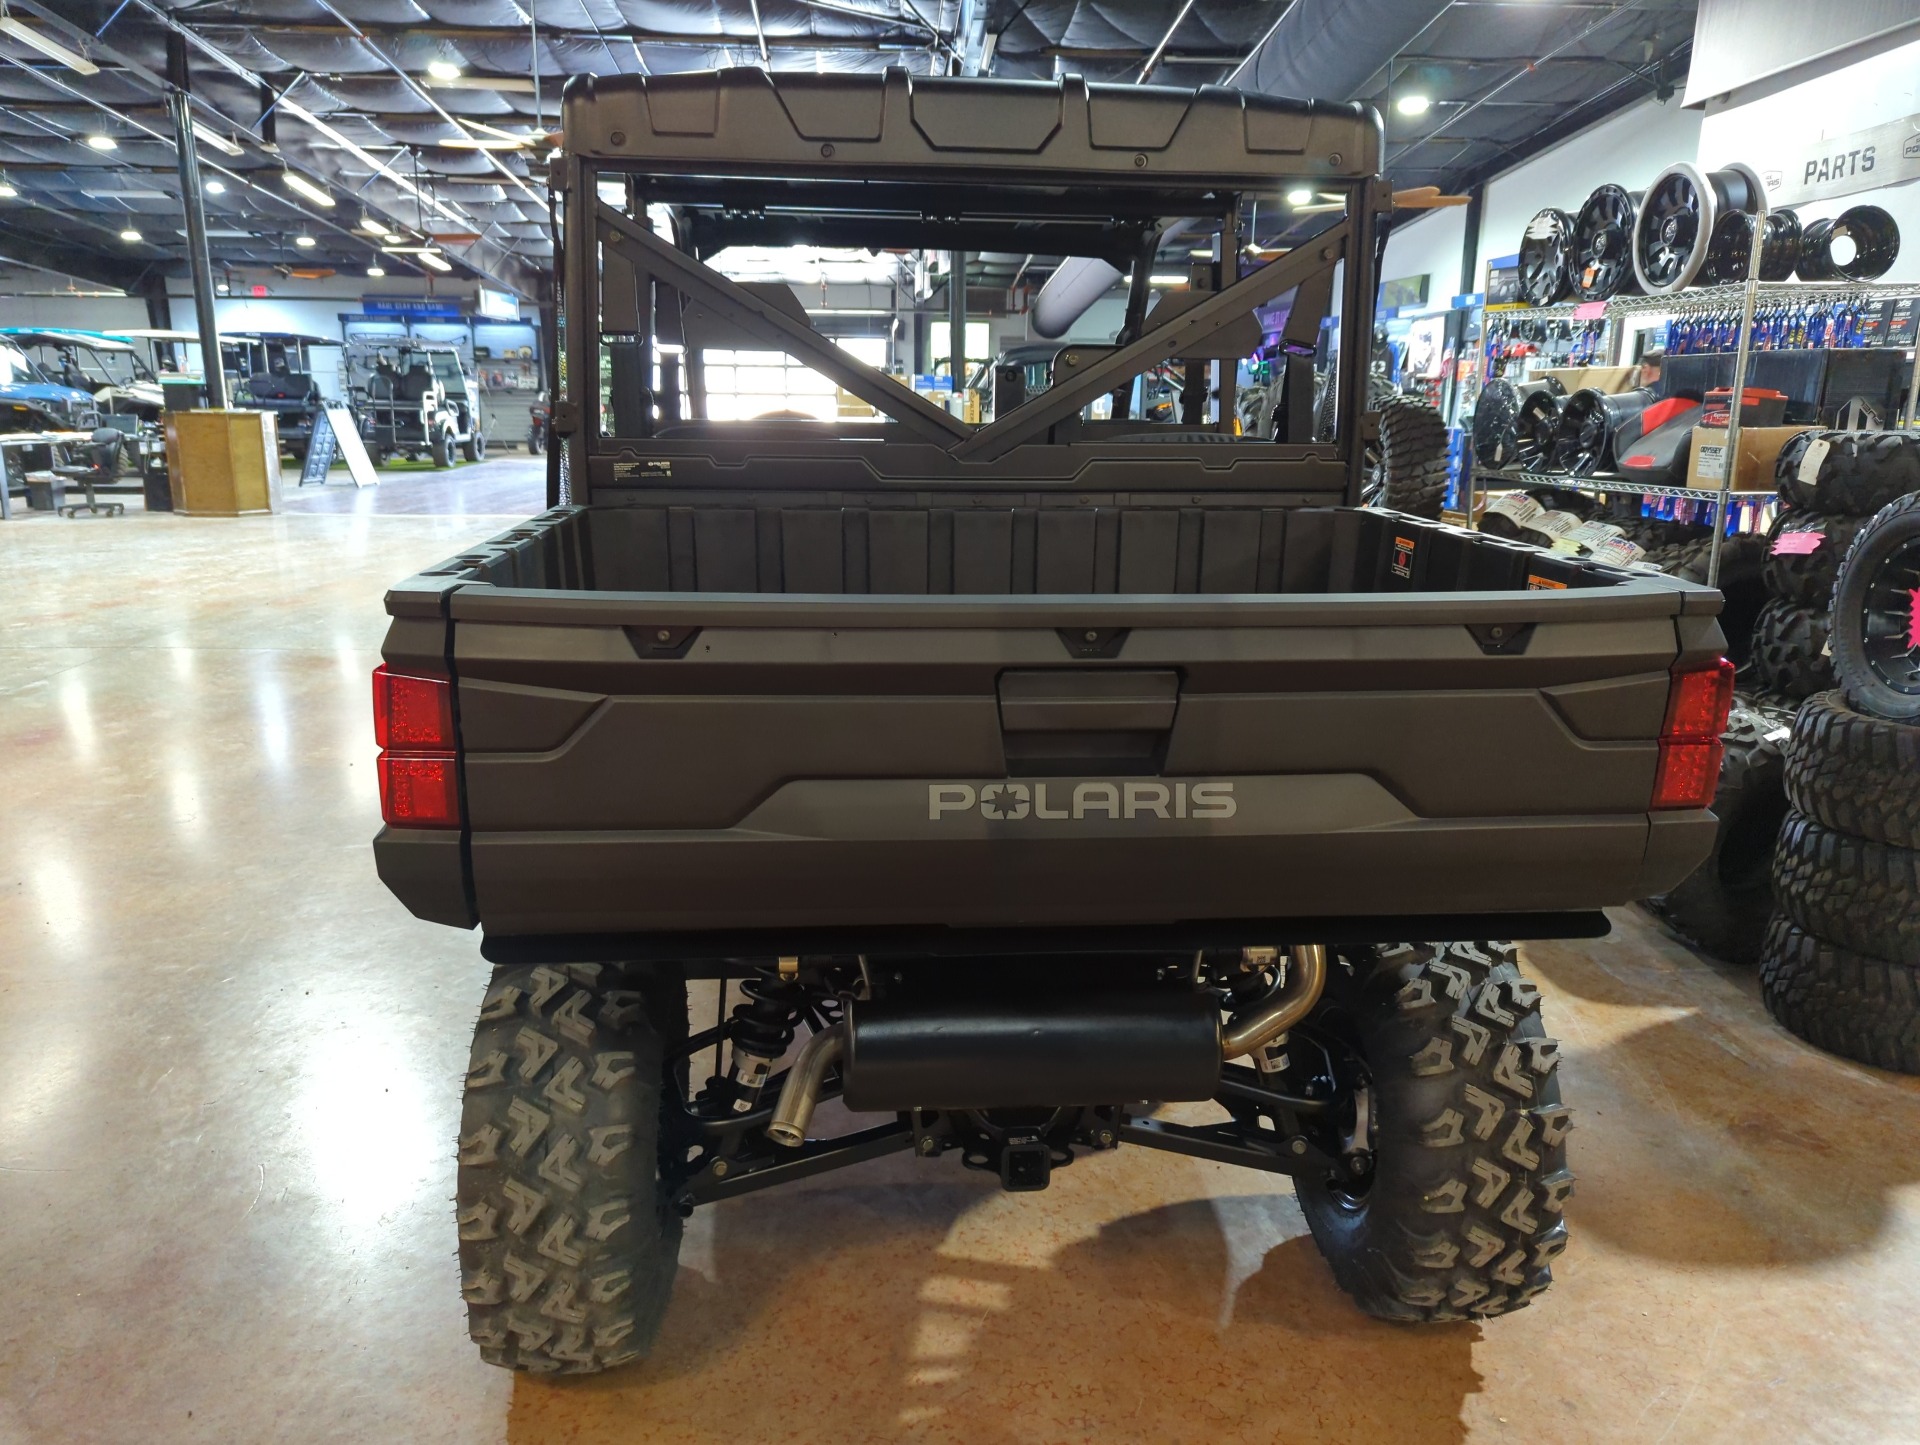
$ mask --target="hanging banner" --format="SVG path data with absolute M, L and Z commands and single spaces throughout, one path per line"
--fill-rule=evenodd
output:
M 1764 158 L 1758 166 L 1770 205 L 1791 205 L 1812 201 L 1842 197 L 1920 179 L 1920 115 L 1832 138 L 1808 143 L 1787 156 Z

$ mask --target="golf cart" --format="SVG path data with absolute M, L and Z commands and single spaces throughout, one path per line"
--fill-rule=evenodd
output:
M 227 333 L 221 336 L 222 365 L 227 375 L 233 406 L 274 412 L 280 449 L 298 462 L 304 459 L 316 417 L 326 405 L 312 370 L 312 350 L 318 347 L 340 347 L 340 341 L 302 333 Z
M 379 466 L 394 456 L 429 459 L 437 468 L 454 466 L 456 450 L 470 462 L 484 459 L 486 446 L 478 389 L 453 344 L 409 340 L 357 341 L 346 352 L 347 373 L 367 448 Z

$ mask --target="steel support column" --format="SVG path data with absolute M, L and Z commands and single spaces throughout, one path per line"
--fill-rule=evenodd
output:
M 226 409 L 228 400 L 218 336 L 204 206 L 204 196 L 198 167 L 196 141 L 191 125 L 190 81 L 184 37 L 170 30 L 167 35 L 168 107 L 174 127 L 178 167 L 184 209 L 187 250 L 195 304 L 196 326 L 200 339 L 206 405 L 214 410 Z
M 949 339 L 949 355 L 952 378 L 952 399 L 959 406 L 966 378 L 966 356 L 965 335 L 966 321 L 967 251 L 950 251 L 950 268 L 948 301 Z

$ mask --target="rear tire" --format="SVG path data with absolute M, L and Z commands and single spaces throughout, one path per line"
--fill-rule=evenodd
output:
M 454 434 L 451 428 L 443 427 L 436 432 L 429 449 L 430 458 L 435 469 L 445 469 L 453 467 L 456 461 L 456 444 Z
M 484 434 L 477 430 L 470 434 L 466 442 L 462 443 L 462 453 L 467 461 L 476 463 L 484 460 L 486 453 L 486 443 Z
M 1302 1174 L 1295 1191 L 1313 1237 L 1342 1287 L 1371 1315 L 1400 1322 L 1440 1322 L 1501 1315 L 1524 1306 L 1551 1282 L 1549 1264 L 1568 1242 L 1562 1211 L 1574 1181 L 1564 1159 L 1569 1110 L 1561 1104 L 1555 1073 L 1559 1045 L 1541 1027 L 1538 990 L 1521 976 L 1511 944 L 1397 944 L 1381 951 L 1371 969 L 1358 954 L 1355 972 L 1334 968 L 1321 1007 L 1350 1028 L 1372 1076 L 1376 1164 L 1363 1193 L 1355 1194 L 1341 1181 Z
M 675 1000 L 682 1035 L 687 1021 L 683 984 L 661 985 L 602 965 L 498 968 L 476 1026 L 462 1115 L 457 1190 L 460 1264 L 471 1337 L 488 1363 L 535 1372 L 591 1373 L 639 1358 L 657 1331 L 676 1272 L 682 1221 L 659 1185 L 658 1132 L 663 1079 L 663 1032 L 671 1032 Z

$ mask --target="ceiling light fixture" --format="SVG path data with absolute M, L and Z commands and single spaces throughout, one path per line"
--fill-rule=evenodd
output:
M 303 234 L 295 237 L 295 245 L 301 248 L 312 248 L 317 244 L 316 240 L 313 236 Z
M 1166 287 L 1185 286 L 1189 283 L 1189 279 L 1185 274 L 1161 273 L 1155 273 L 1150 276 L 1150 281 L 1152 285 Z
M 287 188 L 327 208 L 333 208 L 336 204 L 334 198 L 325 190 L 293 172 L 284 172 L 282 179 Z
M 231 157 L 238 157 L 244 154 L 243 148 L 228 137 L 216 131 L 197 119 L 192 119 L 190 123 L 193 134 L 202 142 Z
M 19 193 L 16 187 L 9 182 L 0 181 L 0 199 L 12 199 L 17 197 Z
M 204 191 L 209 194 L 224 194 L 227 188 L 223 182 L 216 178 L 209 178 L 203 184 Z
M 532 138 L 514 138 L 462 136 L 438 141 L 433 144 L 447 148 L 487 151 L 507 151 L 525 148 L 533 142 Z
M 0 15 L 0 32 L 9 35 L 81 75 L 93 75 L 99 73 L 99 67 L 79 53 L 61 44 L 16 17 Z
M 94 134 L 86 137 L 85 144 L 96 151 L 107 152 L 117 149 L 117 141 L 111 136 L 103 134 Z
M 1301 187 L 1287 191 L 1285 197 L 1288 204 L 1296 206 L 1308 204 L 1314 200 L 1314 194 L 1309 188 Z
M 122 230 L 119 234 L 122 242 L 136 243 L 142 240 L 142 234 L 136 229 L 128 228 Z
M 1399 114 L 1410 117 L 1417 117 L 1425 114 L 1431 108 L 1431 97 L 1418 93 L 1411 93 L 1400 96 L 1395 103 L 1395 107 Z
M 451 273 L 454 267 L 436 252 L 423 250 L 419 253 L 418 258 L 420 262 L 437 271 L 444 273 Z
M 461 67 L 445 59 L 437 59 L 430 62 L 427 67 L 428 74 L 434 79 L 442 81 L 451 81 L 460 79 L 463 73 Z
M 371 278 L 381 278 L 385 277 L 387 273 L 383 267 L 377 264 L 373 264 L 366 267 L 366 275 Z

